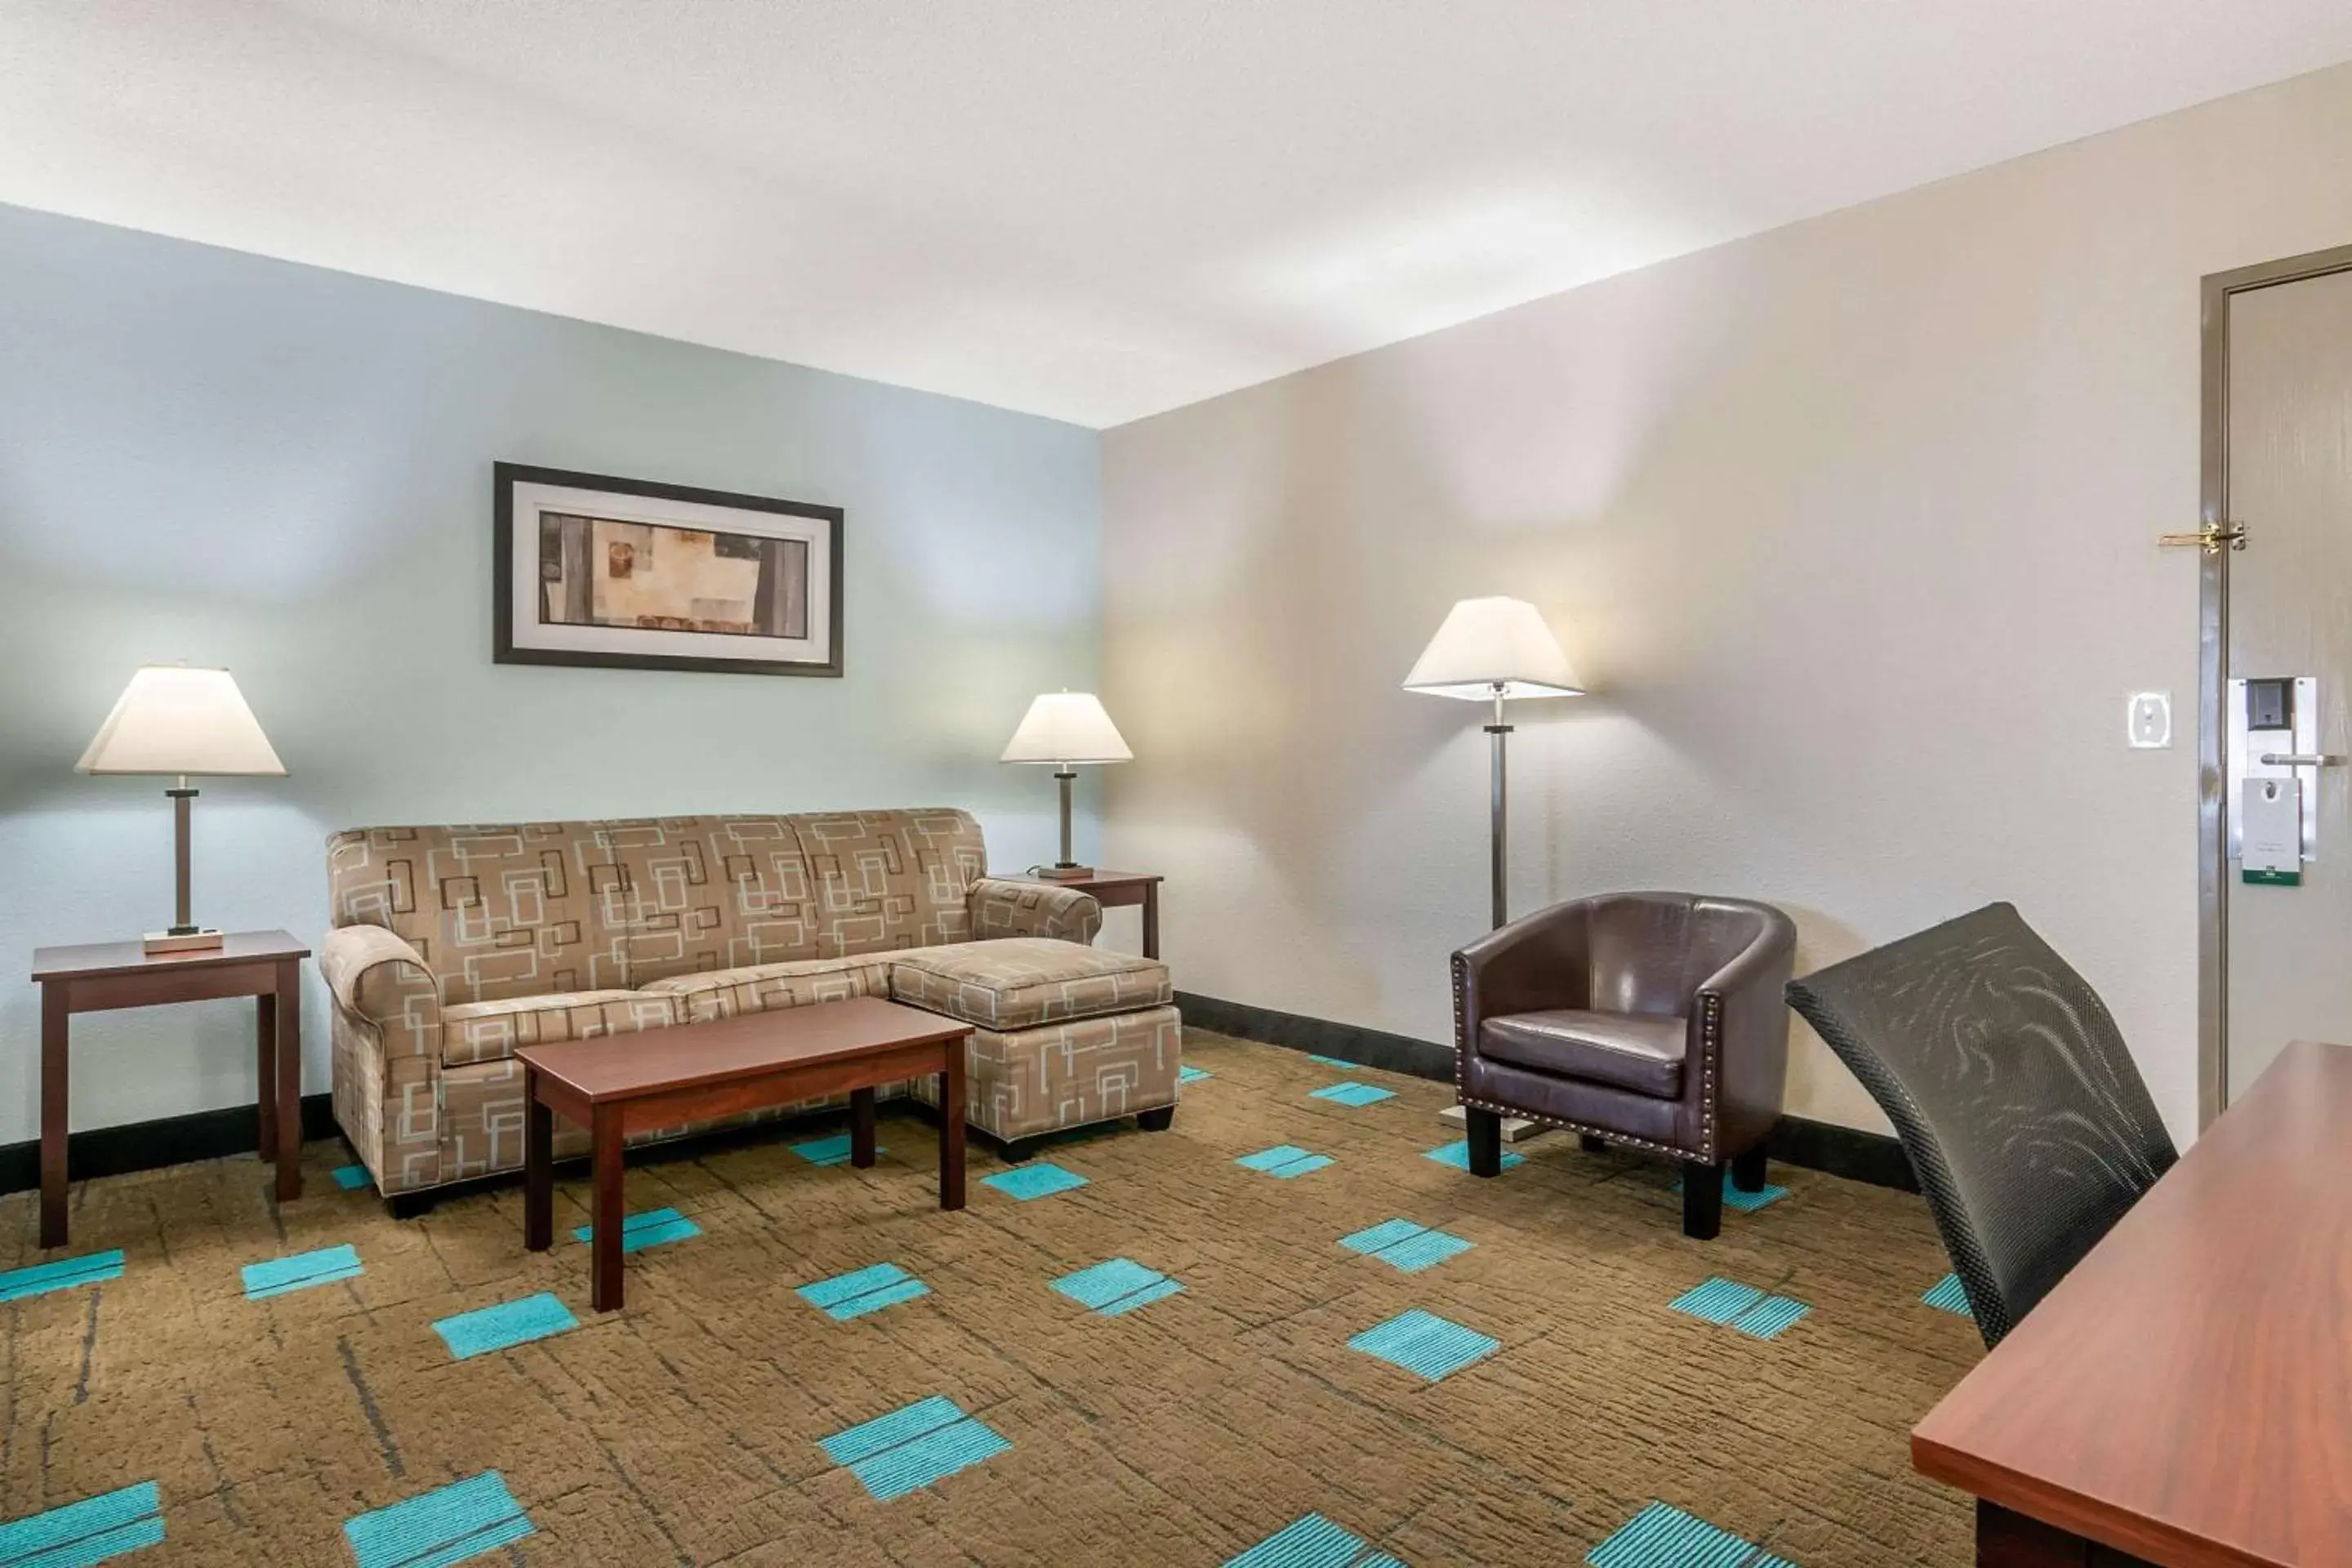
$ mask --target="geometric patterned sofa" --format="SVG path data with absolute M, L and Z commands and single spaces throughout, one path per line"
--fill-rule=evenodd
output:
M 621 1036 L 657 1051 L 665 1026 L 864 995 L 884 996 L 973 1024 L 966 1072 L 968 1124 L 1007 1142 L 1129 1114 L 1164 1128 L 1178 1099 L 1181 1024 L 1163 964 L 1092 948 L 1100 906 L 1075 889 L 989 879 L 979 825 L 964 811 L 938 809 L 353 829 L 328 839 L 331 929 L 318 962 L 332 996 L 332 1100 L 338 1121 L 386 1198 L 521 1167 L 525 1121 L 519 1046 L 571 1038 Z M 639 1142 L 790 1114 L 846 1098 L 838 1095 L 743 1116 L 648 1131 Z M 557 1156 L 586 1152 L 588 1133 L 558 1119 Z M 934 1099 L 937 1079 L 926 1077 L 893 1091 Z

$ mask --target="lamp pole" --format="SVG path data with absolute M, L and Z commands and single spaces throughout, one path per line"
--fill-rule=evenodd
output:
M 1500 681 L 1493 683 L 1493 721 L 1485 727 L 1491 739 L 1491 925 L 1497 930 L 1507 922 L 1507 796 L 1506 741 L 1513 727 L 1504 721 L 1506 684 Z

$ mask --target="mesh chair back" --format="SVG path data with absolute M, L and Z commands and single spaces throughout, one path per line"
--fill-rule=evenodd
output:
M 2028 1312 L 2178 1158 L 2109 1012 L 2095 993 L 2005 903 L 1997 903 L 1796 981 L 1786 988 L 1790 1003 L 1859 1079 L 1891 1120 L 1912 1163 L 1988 1348 Z

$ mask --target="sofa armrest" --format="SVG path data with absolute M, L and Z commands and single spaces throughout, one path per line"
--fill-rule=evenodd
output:
M 386 1057 L 422 1056 L 439 1061 L 443 1024 L 437 984 L 416 948 L 388 929 L 357 923 L 331 930 L 320 946 L 318 963 L 337 1005 L 375 1026 L 383 1037 Z
M 1506 925 L 1469 943 L 1454 954 L 1457 1053 L 1475 1054 L 1479 1024 L 1485 1018 L 1538 1010 L 1582 1008 L 1590 1005 L 1589 911 L 1584 902 L 1574 901 L 1550 907 Z
M 1101 906 L 1094 897 L 1076 889 L 983 877 L 975 882 L 967 898 L 975 938 L 1044 937 L 1090 945 L 1101 927 Z

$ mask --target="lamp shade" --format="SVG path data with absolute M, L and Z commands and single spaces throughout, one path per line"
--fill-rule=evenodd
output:
M 1406 689 L 1473 700 L 1580 695 L 1583 692 L 1564 652 L 1535 605 L 1516 598 L 1498 596 L 1461 600 L 1455 604 L 1403 681 Z
M 281 775 L 287 772 L 226 669 L 152 665 L 139 668 L 76 766 L 85 774 Z
M 1132 761 L 1132 754 L 1097 698 L 1090 693 L 1063 692 L 1039 695 L 1033 701 L 1000 760 L 1006 763 L 1102 763 Z

